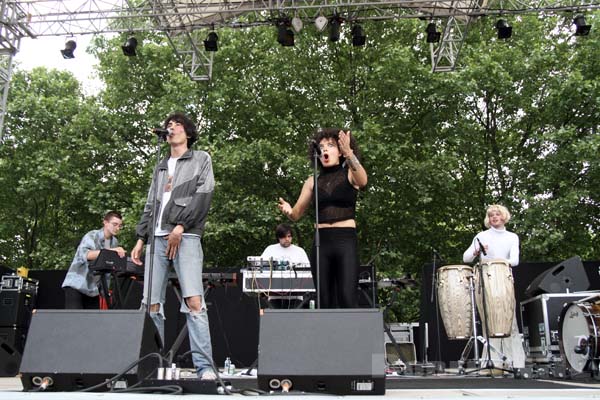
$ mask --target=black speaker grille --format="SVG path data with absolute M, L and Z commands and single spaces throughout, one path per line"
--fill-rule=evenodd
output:
M 385 391 L 384 385 L 385 371 L 383 335 L 383 321 L 381 311 L 373 309 L 349 309 L 347 310 L 266 310 L 260 322 L 258 376 L 260 389 L 269 390 L 269 382 L 272 378 L 281 379 L 288 378 L 292 380 L 296 390 L 329 392 L 340 394 L 381 394 L 381 390 Z M 363 392 L 361 382 L 367 382 L 364 386 L 372 388 Z
M 22 384 L 27 390 L 31 385 L 30 378 L 34 375 L 49 375 L 58 383 L 63 382 L 64 387 L 56 388 L 62 390 L 71 390 L 80 389 L 76 383 L 78 379 L 86 384 L 96 381 L 101 382 L 104 378 L 113 376 L 124 371 L 129 365 L 145 355 L 159 350 L 160 340 L 153 322 L 145 313 L 135 310 L 39 310 L 33 315 L 23 356 L 20 371 L 23 375 Z M 152 366 L 157 364 L 157 360 L 150 360 L 132 369 L 128 374 L 128 380 L 141 378 L 151 372 Z M 68 382 L 74 382 L 72 388 Z

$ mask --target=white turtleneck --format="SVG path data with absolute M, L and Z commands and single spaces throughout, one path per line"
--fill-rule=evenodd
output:
M 463 262 L 468 263 L 472 262 L 475 258 L 474 254 L 475 250 L 479 245 L 476 239 L 479 239 L 482 245 L 487 246 L 486 256 L 481 255 L 482 261 L 497 259 L 506 259 L 513 268 L 519 264 L 519 239 L 516 234 L 508 231 L 504 228 L 500 230 L 490 226 L 488 230 L 478 233 L 473 240 L 469 248 L 463 253 Z

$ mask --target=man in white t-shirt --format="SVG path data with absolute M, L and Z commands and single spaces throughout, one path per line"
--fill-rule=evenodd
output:
M 288 261 L 292 266 L 300 264 L 304 264 L 309 267 L 310 262 L 306 253 L 301 247 L 292 244 L 292 228 L 286 224 L 281 224 L 276 227 L 276 237 L 279 243 L 268 246 L 263 252 L 260 259 L 266 260 L 271 259 L 279 261 Z
M 288 262 L 291 267 L 296 267 L 301 266 L 308 269 L 310 266 L 310 262 L 306 253 L 303 248 L 292 244 L 292 228 L 286 224 L 279 224 L 276 228 L 276 237 L 279 243 L 268 246 L 261 255 L 261 259 L 268 260 Z M 302 295 L 289 293 L 288 295 L 281 294 L 268 297 L 269 306 L 273 308 L 296 308 L 301 304 L 303 299 Z

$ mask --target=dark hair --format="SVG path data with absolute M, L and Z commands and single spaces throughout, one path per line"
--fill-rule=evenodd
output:
M 105 221 L 110 221 L 111 218 L 115 217 L 122 220 L 123 219 L 121 214 L 117 211 L 110 211 L 106 213 L 103 219 Z
M 169 122 L 173 121 L 182 124 L 187 137 L 187 145 L 189 149 L 196 141 L 198 137 L 197 129 L 193 121 L 188 117 L 184 114 L 180 112 L 174 112 L 167 117 L 162 125 L 166 129 L 169 123 Z
M 320 128 L 316 130 L 314 135 L 309 144 L 308 149 L 308 157 L 312 162 L 314 153 L 313 143 L 320 144 L 321 140 L 326 139 L 334 139 L 337 143 L 339 140 L 339 132 L 345 130 L 342 128 Z M 350 146 L 353 151 L 354 155 L 360 160 L 361 158 L 357 143 L 353 134 L 350 134 Z M 340 152 L 340 165 L 345 161 L 345 157 Z M 319 158 L 319 166 L 322 167 L 321 162 Z M 338 147 L 339 149 L 339 142 Z
M 283 224 L 279 224 L 276 228 L 276 238 L 278 239 L 286 237 L 287 235 L 292 233 L 292 229 L 291 226 L 281 223 Z

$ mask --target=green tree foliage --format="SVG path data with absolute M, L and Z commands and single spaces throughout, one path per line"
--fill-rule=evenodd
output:
M 86 99 L 82 94 L 80 85 L 74 77 L 67 73 L 38 68 L 28 73 L 17 72 L 13 77 L 0 159 L 1 200 L 3 205 L 0 215 L 0 253 L 2 262 L 15 267 L 23 265 L 32 268 L 66 268 L 82 235 L 89 230 L 100 227 L 104 210 L 121 207 L 132 200 L 121 189 L 127 180 L 125 166 L 131 158 L 122 152 L 123 144 L 119 136 L 112 133 L 114 129 L 107 115 L 92 98 Z

